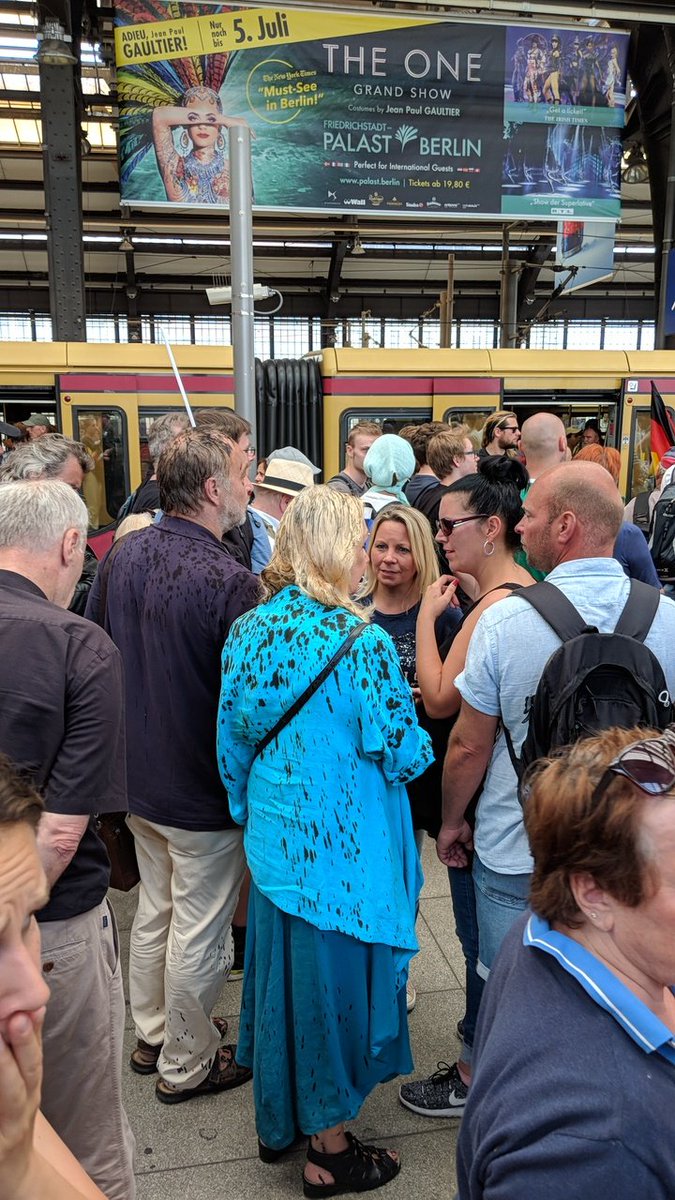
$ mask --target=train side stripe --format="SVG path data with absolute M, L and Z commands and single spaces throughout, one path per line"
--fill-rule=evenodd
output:
M 474 394 L 481 395 L 499 395 L 501 386 L 500 379 L 482 378 L 475 378 L 404 377 L 388 375 L 377 377 L 372 376 L 352 377 L 324 377 L 323 382 L 324 394 L 336 396 L 359 395 L 384 395 L 399 396 L 404 395 L 445 396 Z
M 173 374 L 157 375 L 129 375 L 110 373 L 112 374 L 64 374 L 58 376 L 61 391 L 97 393 L 179 393 Z M 235 386 L 232 374 L 222 375 L 184 375 L 182 378 L 187 391 L 195 393 L 217 394 L 223 392 L 231 395 Z

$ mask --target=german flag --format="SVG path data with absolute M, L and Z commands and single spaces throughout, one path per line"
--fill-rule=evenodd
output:
M 667 450 L 675 444 L 675 420 L 672 410 L 664 404 L 664 400 L 654 382 L 652 380 L 651 385 L 651 452 L 654 471 L 658 463 Z

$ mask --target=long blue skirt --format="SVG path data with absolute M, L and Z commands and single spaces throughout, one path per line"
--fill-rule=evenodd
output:
M 289 1145 L 300 1132 L 309 1135 L 356 1117 L 369 1093 L 380 1083 L 413 1070 L 408 1031 L 404 979 L 394 966 L 394 953 L 390 947 L 364 943 L 338 932 L 319 930 L 302 919 L 281 911 L 252 884 L 248 917 L 246 953 L 237 1061 L 252 1068 L 257 1132 L 262 1141 L 272 1149 Z

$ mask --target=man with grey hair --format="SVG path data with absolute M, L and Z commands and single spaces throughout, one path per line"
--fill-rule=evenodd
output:
M 124 502 L 119 510 L 116 521 L 117 526 L 127 516 L 137 513 L 154 513 L 160 508 L 157 478 L 157 465 L 161 454 L 177 435 L 189 427 L 189 420 L 185 412 L 175 411 L 164 414 L 153 421 L 148 434 L 148 450 L 152 466 L 152 471 L 143 482 Z
M 76 491 L 80 493 L 85 475 L 94 469 L 94 462 L 82 443 L 54 432 L 25 443 L 4 459 L 0 467 L 0 485 L 10 481 L 50 479 L 57 480 L 67 484 Z M 85 545 L 83 568 L 70 604 L 70 610 L 84 616 L 87 599 L 98 567 L 97 556 Z
M 55 432 L 21 445 L 0 464 L 0 482 L 25 480 L 56 479 L 66 483 L 79 492 L 85 475 L 94 469 L 94 462 L 82 443 Z
M 43 1033 L 44 1071 L 42 1107 L 45 1115 L 109 1200 L 131 1200 L 135 1194 L 133 1167 L 134 1140 L 121 1101 L 121 1062 L 125 1012 L 118 939 L 113 911 L 106 899 L 110 876 L 109 858 L 95 828 L 95 813 L 126 811 L 122 667 L 119 652 L 105 633 L 67 609 L 82 567 L 87 527 L 87 509 L 72 487 L 61 481 L 22 481 L 2 484 L 0 494 L 0 749 L 24 770 L 43 797 L 46 809 L 38 831 L 39 852 L 51 890 L 50 902 L 36 915 L 41 927 L 43 970 L 51 991 Z
M 232 820 L 217 766 L 216 733 L 222 647 L 233 622 L 258 601 L 258 584 L 252 574 L 231 556 L 222 542 L 223 534 L 241 522 L 246 512 L 248 455 L 212 428 L 196 428 L 180 433 L 160 455 L 157 472 L 162 521 L 116 543 L 102 568 L 101 592 L 91 596 L 86 614 L 103 623 L 122 653 L 127 679 L 127 760 L 130 824 L 136 843 L 141 883 L 138 908 L 132 929 L 129 978 L 131 1008 L 138 1040 L 129 1065 L 139 1074 L 159 1073 L 155 1094 L 162 1103 L 173 1104 L 240 1086 L 252 1073 L 236 1064 L 233 1045 L 219 1046 L 227 1024 L 211 1013 L 232 962 L 231 924 L 244 871 L 242 833 Z

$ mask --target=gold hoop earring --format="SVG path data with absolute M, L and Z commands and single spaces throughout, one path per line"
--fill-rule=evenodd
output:
M 493 542 L 490 542 L 487 538 L 483 545 L 483 552 L 485 556 L 489 557 L 493 555 L 495 547 Z

